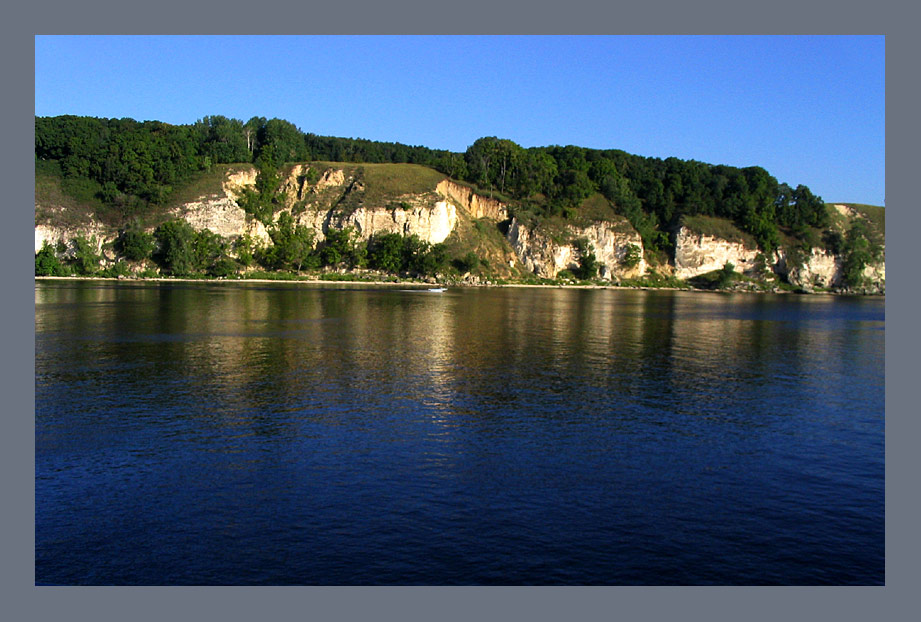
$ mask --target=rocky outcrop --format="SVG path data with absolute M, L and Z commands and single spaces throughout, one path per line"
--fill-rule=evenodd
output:
M 297 222 L 312 228 L 317 232 L 318 239 L 322 239 L 324 232 L 330 228 L 338 229 L 353 228 L 361 239 L 366 240 L 376 234 L 395 233 L 403 235 L 414 235 L 431 244 L 441 243 L 448 237 L 457 225 L 458 217 L 455 207 L 451 204 L 441 200 L 433 205 L 385 208 L 373 208 L 361 207 L 349 213 L 332 210 L 310 210 L 298 215 Z
M 767 257 L 750 243 L 728 240 L 695 232 L 684 226 L 675 235 L 674 276 L 683 279 L 689 279 L 724 267 L 726 263 L 732 263 L 736 271 L 755 276 L 765 270 L 772 272 L 791 284 L 807 290 L 817 287 L 826 288 L 839 288 L 844 286 L 844 258 L 826 249 L 816 247 L 806 252 L 794 247 L 781 247 Z M 880 291 L 885 288 L 885 264 L 883 260 L 865 266 L 863 274 L 869 290 Z M 848 217 L 854 217 L 853 210 L 849 210 Z
M 547 220 L 535 226 L 510 217 L 508 206 L 497 200 L 481 196 L 466 186 L 445 178 L 423 192 L 382 195 L 377 187 L 366 188 L 362 169 L 337 168 L 327 165 L 313 171 L 310 164 L 295 164 L 281 180 L 281 209 L 292 213 L 296 222 L 315 230 L 315 239 L 322 242 L 328 229 L 353 228 L 363 241 L 376 234 L 391 233 L 416 236 L 431 244 L 444 243 L 457 229 L 462 220 L 471 231 L 470 219 L 487 219 L 500 224 L 510 220 L 504 242 L 498 237 L 492 251 L 502 265 L 553 280 L 564 270 L 578 271 L 585 252 L 594 255 L 600 278 L 614 282 L 643 276 L 648 271 L 641 237 L 624 217 L 578 225 L 566 220 Z M 730 240 L 683 225 L 674 234 L 674 253 L 671 265 L 656 265 L 655 270 L 686 280 L 732 265 L 736 271 L 758 277 L 770 271 L 802 289 L 843 287 L 843 257 L 817 247 L 806 253 L 795 247 L 781 248 L 767 257 L 743 233 L 733 230 Z M 265 226 L 236 204 L 241 192 L 256 185 L 257 171 L 253 166 L 239 167 L 227 174 L 219 190 L 173 209 L 168 217 L 185 219 L 195 230 L 208 229 L 229 241 L 247 234 L 260 244 L 272 243 Z M 72 253 L 77 236 L 92 240 L 109 261 L 115 259 L 111 249 L 119 231 L 88 219 L 87 215 L 55 205 L 43 205 L 35 227 L 35 252 L 47 242 L 58 247 L 62 242 Z M 885 291 L 885 263 L 883 258 L 865 268 L 866 291 Z M 865 217 L 846 205 L 835 205 L 837 212 L 849 221 Z M 721 233 L 721 223 L 711 223 L 697 228 Z
M 315 194 L 317 194 L 328 188 L 344 186 L 346 181 L 344 172 L 340 169 L 326 169 L 314 186 L 312 186 L 311 191 Z
M 579 240 L 586 242 L 588 251 L 595 255 L 600 278 L 607 280 L 616 280 L 641 276 L 647 269 L 642 254 L 642 239 L 625 221 L 611 222 L 596 222 L 583 227 L 568 225 L 552 233 L 540 228 L 530 228 L 513 218 L 508 231 L 507 238 L 522 265 L 527 271 L 543 278 L 555 279 L 561 270 L 577 270 L 583 253 L 579 250 Z M 626 260 L 632 246 L 638 254 L 636 264 L 631 266 Z
M 780 248 L 777 254 L 778 260 L 773 270 L 778 274 L 784 276 L 789 283 L 808 290 L 815 287 L 830 288 L 838 288 L 845 287 L 844 274 L 844 258 L 823 249 L 814 248 L 807 254 L 798 253 L 793 256 L 786 249 Z M 882 292 L 885 288 L 885 261 L 882 259 L 865 265 L 862 274 L 865 284 L 864 289 L 870 292 Z
M 509 216 L 508 207 L 503 203 L 494 199 L 480 196 L 471 189 L 448 179 L 445 179 L 437 185 L 436 190 L 441 196 L 463 209 L 473 218 L 488 218 L 499 222 L 507 220 Z
M 295 221 L 315 230 L 317 240 L 325 239 L 324 232 L 331 227 L 339 229 L 353 227 L 363 240 L 375 234 L 396 233 L 404 235 L 416 235 L 430 244 L 442 243 L 454 229 L 457 223 L 457 212 L 454 205 L 447 201 L 431 201 L 430 197 L 402 196 L 398 207 L 385 206 L 371 207 L 363 205 L 349 210 L 339 208 L 349 195 L 363 192 L 364 188 L 361 182 L 348 176 L 340 169 L 326 168 L 314 184 L 306 182 L 309 164 L 295 165 L 282 181 L 281 188 L 284 208 L 295 213 Z M 268 242 L 270 238 L 263 224 L 245 213 L 235 202 L 240 192 L 255 185 L 256 169 L 249 169 L 230 174 L 223 184 L 221 194 L 202 198 L 175 209 L 171 215 L 187 220 L 196 230 L 208 229 L 224 237 L 236 237 L 247 234 L 257 241 Z M 306 205 L 301 211 L 294 208 L 297 204 Z M 327 201 L 317 199 L 321 194 Z
M 94 222 L 81 225 L 66 227 L 47 224 L 37 224 L 34 229 L 35 243 L 35 253 L 39 252 L 45 243 L 55 246 L 62 244 L 67 248 L 65 255 L 74 251 L 74 238 L 83 237 L 89 241 L 95 241 L 96 250 L 100 251 L 105 243 L 113 241 L 117 237 L 117 232 L 99 223 Z
M 885 285 L 885 261 L 883 260 L 869 264 L 864 268 L 863 277 L 870 282 L 878 284 L 884 289 Z
M 376 233 L 390 232 L 405 235 L 415 235 L 432 244 L 442 243 L 451 233 L 457 225 L 457 214 L 454 206 L 444 201 L 440 201 L 429 207 L 415 207 L 410 209 L 398 208 L 390 210 L 360 208 L 347 218 L 345 226 L 354 226 L 361 237 L 365 239 Z
M 262 223 L 247 215 L 237 204 L 234 199 L 228 196 L 217 198 L 208 198 L 187 203 L 171 212 L 172 217 L 184 219 L 196 230 L 208 229 L 223 237 L 237 237 L 246 233 L 257 239 L 267 240 L 268 236 Z
M 842 270 L 843 266 L 843 258 L 822 249 L 813 249 L 803 257 L 801 252 L 793 258 L 787 249 L 782 248 L 777 251 L 777 262 L 774 268 L 776 273 L 784 276 L 789 283 L 804 288 L 820 287 L 827 288 L 841 286 L 843 282 Z
M 723 268 L 728 262 L 734 265 L 736 271 L 751 273 L 757 269 L 759 250 L 744 242 L 731 241 L 695 232 L 684 226 L 675 233 L 674 276 L 681 279 L 687 279 Z

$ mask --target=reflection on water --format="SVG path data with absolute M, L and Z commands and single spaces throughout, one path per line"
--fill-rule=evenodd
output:
M 883 302 L 870 299 L 734 295 L 644 291 L 535 289 L 450 290 L 444 294 L 363 287 L 233 284 L 133 284 L 42 282 L 36 284 L 36 575 L 38 583 L 145 583 L 424 584 L 883 583 Z

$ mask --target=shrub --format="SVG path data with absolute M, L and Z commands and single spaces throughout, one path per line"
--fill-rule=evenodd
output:
M 122 256 L 133 261 L 140 261 L 151 257 L 156 247 L 156 241 L 153 235 L 133 228 L 123 231 L 116 241 L 116 251 Z
M 214 263 L 208 271 L 208 275 L 216 277 L 228 277 L 236 274 L 238 270 L 238 264 L 232 259 L 228 257 L 222 257 L 215 261 Z
M 65 276 L 68 272 L 67 268 L 60 262 L 53 246 L 45 240 L 42 247 L 35 257 L 35 276 Z
M 195 245 L 196 233 L 186 221 L 177 219 L 162 224 L 153 232 L 158 244 L 158 250 L 155 255 L 155 259 L 167 273 L 177 276 L 183 276 L 190 275 L 198 269 L 198 263 Z
M 622 265 L 628 268 L 633 268 L 639 264 L 641 257 L 641 248 L 635 244 L 629 244 L 621 261 Z
M 454 266 L 462 273 L 473 272 L 480 265 L 480 259 L 472 250 L 460 258 L 455 259 L 453 262 Z
M 736 279 L 735 266 L 730 262 L 726 262 L 723 268 L 719 271 L 716 283 L 718 288 L 724 288 L 730 285 Z
M 420 255 L 416 258 L 413 268 L 419 274 L 426 276 L 433 276 L 444 269 L 448 262 L 446 245 L 442 244 L 435 244 L 428 248 Z
M 92 275 L 98 271 L 101 258 L 97 250 L 97 242 L 95 237 L 87 238 L 83 236 L 79 236 L 73 239 L 75 250 L 73 260 L 72 260 L 75 272 L 80 275 Z
M 845 284 L 849 287 L 857 287 L 863 283 L 863 271 L 865 267 L 873 258 L 873 250 L 867 236 L 866 228 L 862 221 L 856 220 L 851 226 L 847 233 L 844 246 L 843 279 Z
M 582 280 L 588 280 L 596 277 L 598 272 L 598 263 L 595 255 L 593 246 L 585 239 L 577 239 L 574 244 L 580 254 L 579 265 L 576 275 Z
M 558 272 L 556 278 L 560 281 L 573 280 L 577 280 L 576 276 L 571 270 L 567 269 L 563 269 Z
M 373 236 L 370 241 L 368 255 L 369 265 L 373 268 L 392 273 L 399 273 L 403 265 L 403 239 L 399 234 L 393 233 Z
M 254 263 L 254 245 L 252 237 L 248 234 L 244 234 L 237 239 L 233 245 L 233 249 L 237 256 L 237 260 L 242 266 L 249 267 Z
M 111 278 L 124 277 L 130 275 L 131 271 L 126 261 L 119 260 L 110 266 L 104 271 L 104 275 Z

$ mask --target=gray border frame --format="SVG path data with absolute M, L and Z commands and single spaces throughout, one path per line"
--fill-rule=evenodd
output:
M 2 260 L 11 276 L 9 295 L 1 308 L 5 322 L 1 377 L 4 398 L 2 469 L 4 487 L 2 584 L 4 609 L 12 619 L 86 618 L 95 620 L 220 618 L 242 620 L 288 617 L 331 619 L 421 619 L 464 620 L 513 616 L 552 620 L 571 618 L 673 619 L 677 618 L 775 620 L 784 618 L 889 619 L 916 608 L 918 499 L 915 473 L 920 472 L 913 445 L 919 431 L 911 386 L 916 377 L 917 332 L 909 322 L 919 294 L 904 289 L 919 214 L 911 210 L 908 186 L 917 156 L 917 69 L 918 47 L 913 11 L 901 2 L 885 0 L 868 5 L 846 2 L 789 0 L 746 7 L 730 0 L 689 3 L 671 0 L 624 7 L 580 0 L 550 7 L 533 3 L 473 0 L 444 9 L 423 1 L 371 2 L 311 6 L 287 0 L 251 4 L 234 0 L 202 6 L 177 0 L 133 6 L 112 0 L 59 4 L 55 1 L 21 7 L 4 22 L 2 42 L 7 111 L 16 120 L 7 129 L 2 170 L 13 192 L 5 196 L 10 220 L 3 228 Z M 24 205 L 34 204 L 31 163 L 24 155 L 32 148 L 34 104 L 34 34 L 128 34 L 441 34 L 721 34 L 885 34 L 887 63 L 887 181 L 889 285 L 887 299 L 887 586 L 870 588 L 407 588 L 34 588 L 34 423 L 34 308 L 34 288 L 28 247 L 35 217 Z

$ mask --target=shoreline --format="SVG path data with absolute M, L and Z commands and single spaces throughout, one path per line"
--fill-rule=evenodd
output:
M 885 298 L 885 294 L 866 294 L 826 291 L 815 292 L 738 290 L 724 289 L 701 289 L 691 288 L 588 284 L 584 285 L 578 284 L 495 283 L 483 284 L 461 283 L 428 283 L 416 281 L 350 280 L 329 280 L 309 278 L 289 279 L 262 279 L 184 278 L 162 277 L 140 278 L 99 277 L 89 276 L 35 276 L 35 281 L 96 281 L 130 283 L 177 283 L 236 284 L 245 283 L 268 284 L 337 285 L 387 287 L 409 287 L 422 290 L 441 287 L 474 288 L 534 288 L 557 289 L 610 290 L 654 291 L 683 291 L 692 293 L 715 294 L 721 293 L 740 294 L 828 296 L 853 296 Z

